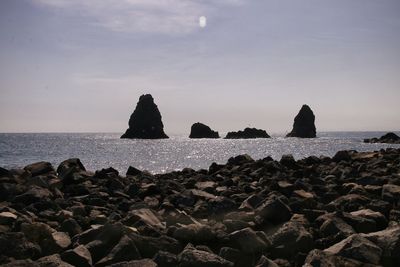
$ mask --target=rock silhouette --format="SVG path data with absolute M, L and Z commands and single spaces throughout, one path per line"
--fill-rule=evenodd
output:
M 189 138 L 219 138 L 219 133 L 215 131 L 214 131 L 208 126 L 199 122 L 195 123 L 191 126 L 191 132 Z
M 396 144 L 400 144 L 400 137 L 394 133 L 392 132 L 390 132 L 384 135 L 379 138 L 364 139 L 364 142 L 367 143 L 385 143 Z
M 286 137 L 290 137 L 311 138 L 315 138 L 316 136 L 315 117 L 313 112 L 309 106 L 307 105 L 303 105 L 301 109 L 294 119 L 293 129 L 292 130 Z
M 130 117 L 129 122 L 129 127 L 126 131 L 120 138 L 141 139 L 157 139 L 168 138 L 163 129 L 162 117 L 159 111 L 157 106 L 154 102 L 153 98 L 150 94 L 146 94 L 141 96 L 140 97 L 135 110 Z
M 266 131 L 261 129 L 251 128 L 246 128 L 242 131 L 232 132 L 228 132 L 228 133 L 225 138 L 226 139 L 241 139 L 260 138 L 270 138 L 270 137 Z

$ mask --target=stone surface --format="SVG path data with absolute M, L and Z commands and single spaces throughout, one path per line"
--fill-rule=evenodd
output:
M 390 132 L 384 135 L 379 138 L 364 139 L 364 142 L 367 143 L 385 143 L 396 144 L 400 144 L 400 137 L 396 134 L 392 132 Z
M 312 138 L 316 138 L 315 116 L 313 112 L 309 106 L 307 105 L 303 105 L 301 109 L 294 119 L 293 130 L 286 136 L 289 137 Z
M 189 137 L 190 138 L 219 138 L 219 133 L 215 131 L 214 131 L 208 126 L 204 124 L 197 122 L 198 123 L 194 123 L 191 127 L 191 131 Z
M 140 96 L 136 107 L 129 120 L 129 127 L 125 133 L 120 138 L 141 139 L 156 139 L 169 138 L 164 132 L 164 126 L 162 122 L 162 117 L 159 111 L 157 106 L 154 102 L 153 97 L 149 94 Z
M 263 138 L 270 138 L 270 137 L 266 131 L 261 129 L 251 128 L 246 128 L 242 131 L 232 132 L 228 132 L 225 138 L 226 139 L 244 139 Z

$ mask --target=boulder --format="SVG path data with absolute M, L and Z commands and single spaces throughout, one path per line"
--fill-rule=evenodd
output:
M 226 139 L 244 139 L 263 138 L 270 138 L 270 137 L 266 131 L 261 129 L 251 128 L 246 128 L 242 131 L 232 132 L 228 132 L 225 138 Z
M 191 127 L 191 130 L 189 138 L 219 138 L 219 133 L 215 131 L 214 131 L 208 126 L 199 122 L 196 122 L 198 123 L 194 123 Z
M 291 209 L 284 203 L 278 198 L 272 198 L 268 199 L 263 203 L 255 210 L 257 218 L 256 218 L 259 223 L 262 224 L 266 222 L 270 222 L 274 224 L 277 224 L 288 221 L 291 218 L 292 214 Z
M 89 251 L 85 246 L 81 245 L 78 246 L 73 249 L 69 250 L 68 250 L 61 254 L 61 256 L 62 260 L 71 264 L 75 266 L 89 267 L 92 266 L 92 259 L 91 255 Z
M 39 259 L 35 262 L 38 266 L 39 267 L 72 267 L 74 266 L 66 262 L 61 259 L 60 255 L 56 254 L 53 254 Z
M 28 259 L 26 258 L 36 259 L 41 255 L 41 249 L 39 245 L 28 240 L 23 233 L 19 232 L 10 232 L 4 233 L 0 232 L 0 264 L 1 262 L 1 257 L 3 256 L 11 257 L 15 259 Z
M 127 236 L 123 236 L 117 245 L 111 250 L 109 254 L 98 262 L 97 261 L 96 266 L 100 267 L 107 266 L 114 263 L 125 261 L 136 260 L 141 259 L 140 253 L 139 252 L 135 244 L 132 239 L 131 239 Z
M 135 110 L 131 116 L 129 120 L 129 127 L 126 131 L 120 138 L 139 139 L 156 139 L 169 138 L 164 132 L 164 126 L 162 122 L 162 117 L 159 111 L 157 106 L 154 102 L 153 98 L 150 94 L 146 94 L 141 96 L 140 97 Z
M 326 252 L 334 255 L 341 256 L 354 259 L 362 262 L 374 264 L 379 264 L 381 257 L 382 253 L 382 249 L 372 242 L 358 234 L 354 234 L 336 244 L 324 250 Z
M 143 260 L 138 260 L 128 261 L 117 263 L 107 266 L 109 267 L 157 267 L 157 265 L 153 260 L 149 259 L 141 259 Z
M 28 171 L 34 176 L 45 174 L 50 172 L 54 172 L 54 169 L 50 162 L 39 162 L 28 165 L 24 167 L 24 170 Z
M 182 242 L 185 242 L 200 243 L 198 244 L 210 242 L 216 238 L 215 234 L 210 227 L 206 225 L 196 224 L 191 224 L 187 225 L 183 225 L 174 231 L 176 232 L 173 233 L 173 237 L 178 240 Z
M 310 138 L 315 138 L 316 136 L 315 117 L 313 112 L 309 106 L 307 105 L 303 105 L 301 109 L 294 119 L 293 130 L 286 136 L 289 137 Z
M 356 267 L 364 267 L 369 266 L 364 263 L 356 260 L 340 256 L 334 255 L 328 252 L 317 249 L 314 249 L 308 254 L 303 266 L 304 267 L 313 267 L 317 266 L 324 267 L 333 267 L 337 266 Z M 370 267 L 377 266 L 375 265 L 369 265 Z
M 392 132 L 390 132 L 384 135 L 379 138 L 364 139 L 364 142 L 367 143 L 385 143 L 396 144 L 400 144 L 400 137 L 396 134 Z

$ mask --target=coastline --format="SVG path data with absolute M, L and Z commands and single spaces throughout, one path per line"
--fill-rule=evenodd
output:
M 1 251 L 0 264 L 7 266 L 43 266 L 47 262 L 57 262 L 79 266 L 110 266 L 119 262 L 131 262 L 114 266 L 260 266 L 313 266 L 317 263 L 356 266 L 367 264 L 398 266 L 400 257 L 397 252 L 400 241 L 400 211 L 398 207 L 400 196 L 400 149 L 388 149 L 372 152 L 339 151 L 333 158 L 312 156 L 299 160 L 287 155 L 278 161 L 268 157 L 257 161 L 246 155 L 231 157 L 226 164 L 213 164 L 207 169 L 195 170 L 188 168 L 175 172 L 154 175 L 131 167 L 126 176 L 111 167 L 94 172 L 88 171 L 78 159 L 66 160 L 56 168 L 49 163 L 36 163 L 19 170 L 0 169 L 0 230 Z

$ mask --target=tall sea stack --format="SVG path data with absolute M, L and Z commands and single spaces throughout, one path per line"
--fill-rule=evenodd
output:
M 293 128 L 292 131 L 285 137 L 290 137 L 311 138 L 315 138 L 316 136 L 315 117 L 313 112 L 309 106 L 307 105 L 303 105 L 301 109 L 297 115 L 294 120 Z
M 126 131 L 120 138 L 141 139 L 157 139 L 168 138 L 163 129 L 162 117 L 159 111 L 157 106 L 154 102 L 153 97 L 149 94 L 141 95 L 135 109 L 129 120 L 129 127 Z

